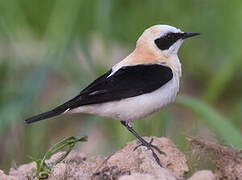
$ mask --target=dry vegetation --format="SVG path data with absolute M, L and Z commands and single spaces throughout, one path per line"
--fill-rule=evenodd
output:
M 242 151 L 237 151 L 231 147 L 228 147 L 222 146 L 216 143 L 212 143 L 207 141 L 196 138 L 187 138 L 193 147 L 192 148 L 193 152 L 194 150 L 197 155 L 201 157 L 197 159 L 205 158 L 211 161 L 215 164 L 215 168 L 214 172 L 216 176 L 220 179 L 222 179 L 237 180 L 242 179 Z

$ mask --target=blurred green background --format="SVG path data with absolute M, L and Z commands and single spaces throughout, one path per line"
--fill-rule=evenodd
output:
M 195 136 L 240 148 L 242 147 L 242 92 L 242 41 L 241 37 L 242 29 L 242 1 L 238 0 L 231 1 L 221 0 L 174 0 L 167 1 L 155 0 L 42 0 L 0 0 L 0 161 L 0 168 L 7 171 L 12 166 L 30 162 L 29 156 L 40 157 L 52 145 L 64 138 L 72 135 L 79 136 L 88 135 L 90 140 L 77 148 L 89 156 L 96 154 L 102 154 L 106 155 L 122 146 L 134 138 L 118 121 L 91 115 L 74 114 L 61 116 L 29 125 L 24 124 L 24 119 L 54 107 L 77 95 L 81 89 L 116 63 L 128 55 L 135 47 L 136 40 L 146 28 L 156 24 L 169 24 L 186 31 L 200 32 L 201 36 L 186 41 L 181 48 L 179 54 L 183 69 L 183 76 L 181 82 L 181 89 L 175 104 L 171 104 L 160 112 L 148 118 L 135 122 L 135 129 L 143 136 L 166 136 L 172 139 L 183 152 L 187 150 L 186 136 Z

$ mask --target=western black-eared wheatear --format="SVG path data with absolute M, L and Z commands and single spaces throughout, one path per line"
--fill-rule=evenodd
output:
M 163 153 L 158 148 L 145 140 L 133 129 L 133 121 L 152 114 L 160 110 L 169 103 L 174 101 L 179 90 L 179 79 L 181 76 L 181 64 L 177 54 L 180 47 L 185 39 L 198 35 L 199 33 L 184 32 L 177 28 L 167 25 L 155 25 L 145 30 L 138 40 L 136 45 L 136 49 L 128 56 L 120 62 L 112 67 L 113 68 L 95 80 L 88 86 L 80 92 L 77 96 L 63 104 L 49 111 L 32 117 L 25 120 L 26 123 L 30 123 L 49 118 L 66 113 L 84 113 L 95 114 L 120 120 L 125 127 L 138 138 L 142 145 L 147 147 L 152 153 L 157 163 L 161 166 L 160 161 L 152 148 L 156 149 L 159 153 Z

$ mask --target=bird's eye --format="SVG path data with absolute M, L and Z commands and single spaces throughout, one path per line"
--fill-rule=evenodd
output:
M 171 45 L 172 46 L 177 40 L 181 39 L 183 34 L 181 33 L 170 33 L 166 34 L 166 35 L 159 38 L 155 40 L 155 43 L 159 49 L 164 50 L 169 49 Z

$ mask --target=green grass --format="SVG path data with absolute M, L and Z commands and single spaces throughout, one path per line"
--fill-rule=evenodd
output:
M 76 138 L 73 136 L 71 136 L 57 143 L 47 151 L 42 159 L 37 159 L 32 157 L 29 159 L 32 159 L 36 164 L 36 168 L 33 169 L 33 173 L 36 173 L 36 177 L 39 179 L 47 179 L 51 171 L 51 169 L 59 163 L 66 158 L 71 151 L 73 149 L 77 142 L 83 142 L 87 141 L 87 136 L 80 138 Z M 52 157 L 51 156 L 60 151 L 64 149 L 66 147 L 68 147 L 67 151 L 60 157 L 56 160 L 55 161 L 48 164 L 48 163 L 44 162 Z

